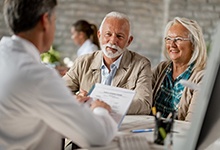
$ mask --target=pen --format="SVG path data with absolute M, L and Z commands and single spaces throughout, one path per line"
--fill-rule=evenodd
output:
M 152 129 L 141 129 L 131 130 L 132 133 L 136 133 L 147 132 L 153 132 L 154 131 L 153 127 Z

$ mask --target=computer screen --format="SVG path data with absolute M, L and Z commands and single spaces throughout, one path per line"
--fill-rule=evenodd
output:
M 181 149 L 188 150 L 202 149 L 202 150 L 206 148 L 215 141 L 220 138 L 220 82 L 220 70 L 219 66 L 220 62 L 220 48 L 219 44 L 220 40 L 220 23 L 219 25 L 216 34 L 214 37 L 210 54 L 208 58 L 208 62 L 206 71 L 204 76 L 202 85 L 201 85 L 194 114 L 193 113 L 192 123 L 190 128 L 188 134 L 183 142 L 184 142 Z
M 211 93 L 210 99 L 204 119 L 200 132 L 198 140 L 196 146 L 196 148 L 200 149 L 204 149 L 205 148 L 215 141 L 216 141 L 216 139 L 220 138 L 220 131 L 219 133 L 220 127 L 220 88 L 220 69 L 218 68 L 217 76 L 216 77 L 212 92 Z

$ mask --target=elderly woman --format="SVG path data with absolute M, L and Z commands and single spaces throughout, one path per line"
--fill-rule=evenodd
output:
M 164 52 L 165 56 L 168 60 L 160 63 L 153 71 L 153 77 L 152 81 L 154 106 L 156 107 L 157 111 L 161 112 L 162 117 L 167 117 L 171 112 L 176 111 L 178 115 L 177 114 L 177 119 L 181 120 L 190 121 L 193 111 L 198 91 L 197 89 L 186 87 L 182 84 L 181 80 L 188 80 L 188 83 L 195 85 L 199 85 L 201 82 L 203 76 L 206 63 L 207 55 L 206 50 L 206 46 L 201 29 L 197 22 L 186 18 L 182 18 L 176 17 L 166 25 L 164 37 L 165 44 Z

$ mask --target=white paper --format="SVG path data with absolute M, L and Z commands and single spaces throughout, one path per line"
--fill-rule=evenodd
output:
M 107 85 L 99 84 L 101 83 L 96 83 L 92 89 L 90 90 L 89 95 L 93 100 L 98 99 L 103 101 L 110 105 L 112 110 L 111 115 L 117 123 L 119 127 L 130 105 L 135 94 L 135 91 L 130 90 L 122 88 Z

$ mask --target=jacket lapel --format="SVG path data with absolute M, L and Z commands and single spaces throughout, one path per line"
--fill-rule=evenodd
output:
M 92 79 L 91 83 L 95 84 L 96 83 L 100 83 L 101 81 L 101 69 L 100 69 L 102 61 L 103 56 L 102 51 L 98 51 L 96 57 L 95 55 L 92 63 L 91 66 L 90 70 L 91 68 L 92 72 Z
M 129 68 L 129 67 L 131 60 L 131 55 L 129 51 L 127 50 L 126 50 L 123 55 L 122 58 L 121 62 L 120 63 L 119 67 L 116 72 L 114 79 L 113 77 L 112 85 L 115 86 L 119 86 L 120 81 L 122 80 L 127 73 L 126 73 Z
M 115 86 L 119 86 L 120 82 L 124 77 L 127 73 L 126 73 L 129 68 L 129 67 L 131 63 L 131 58 L 132 58 L 131 54 L 127 49 L 123 54 L 122 59 L 120 63 L 119 67 L 116 72 L 114 79 L 113 77 L 112 85 Z M 100 69 L 103 57 L 103 55 L 102 51 L 98 51 L 96 57 L 95 55 L 94 60 L 91 65 L 92 75 L 92 81 L 91 81 L 93 84 L 102 82 L 101 81 L 101 69 Z

